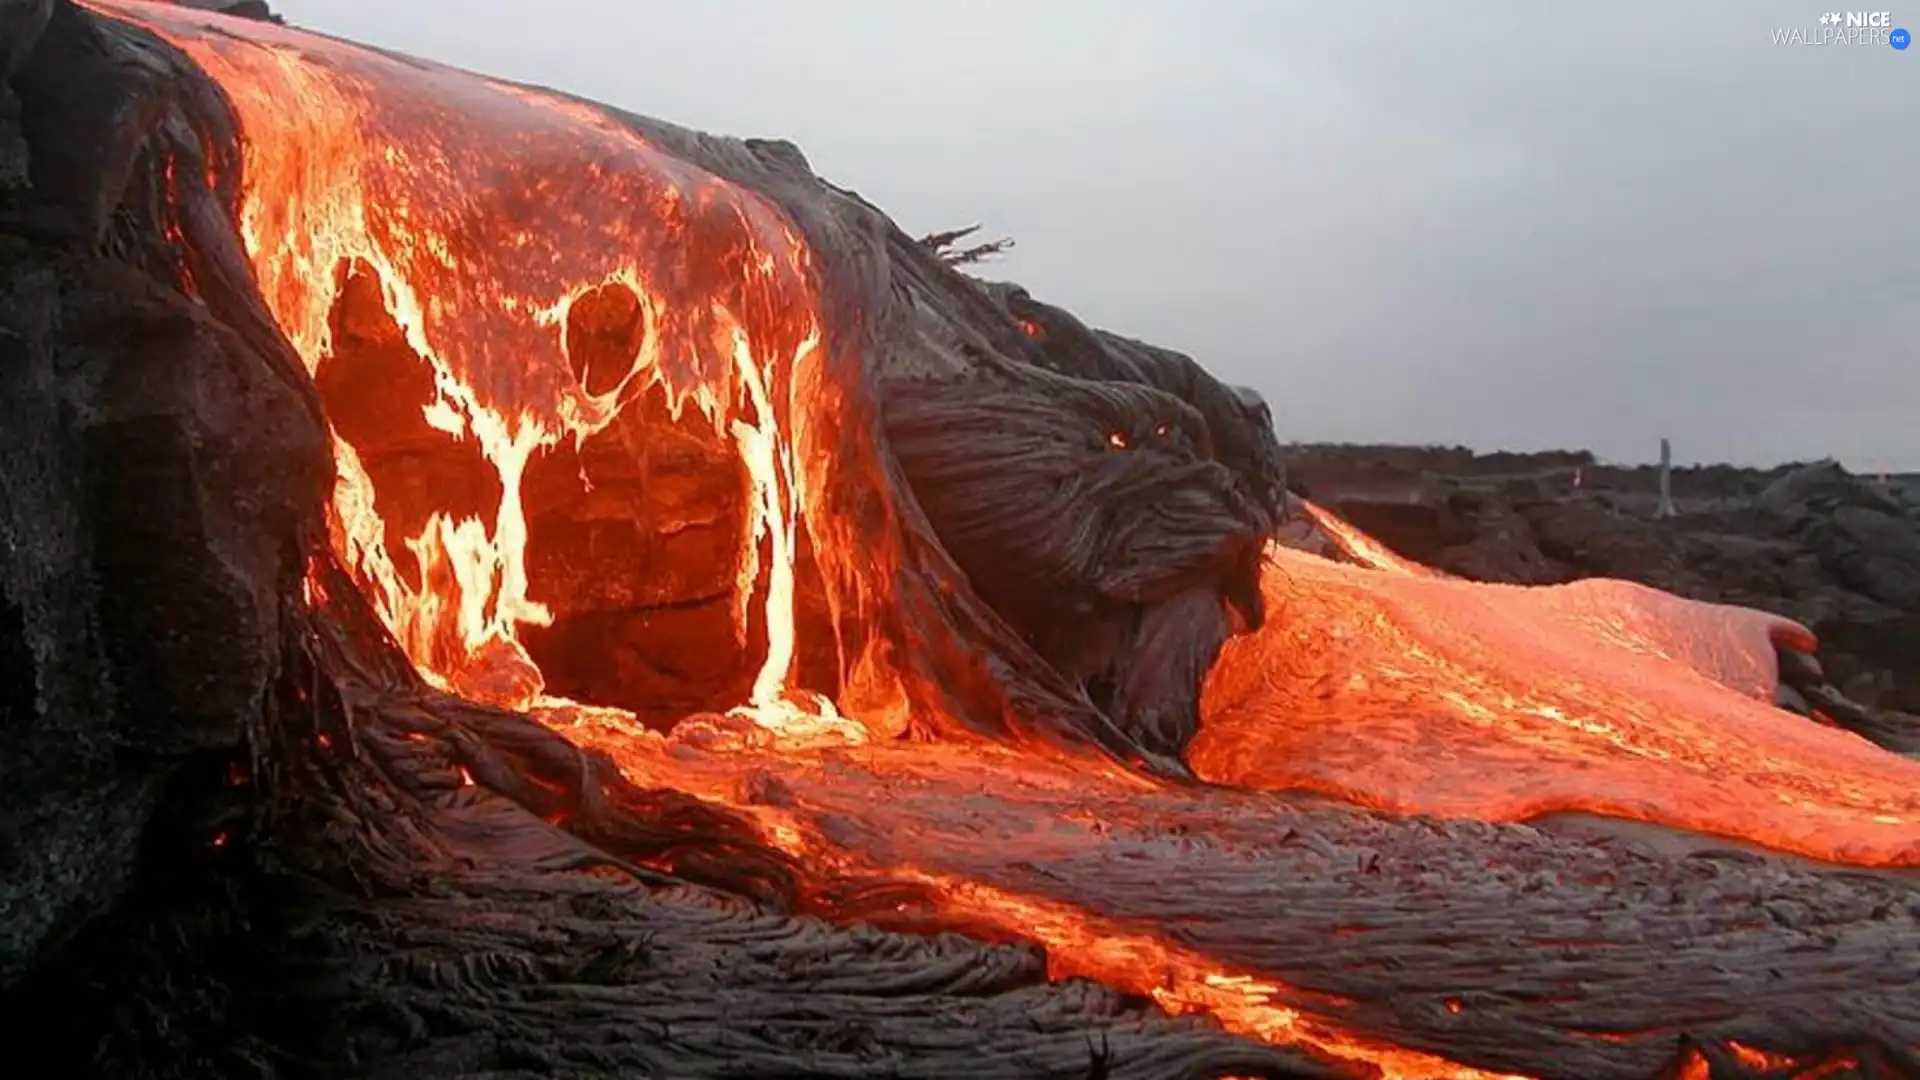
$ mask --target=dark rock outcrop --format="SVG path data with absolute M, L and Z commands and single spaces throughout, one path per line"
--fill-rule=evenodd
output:
M 0 432 L 0 728 L 8 740 L 0 761 L 0 985 L 107 910 L 183 831 L 203 838 L 225 812 L 227 784 L 195 782 L 244 766 L 243 751 L 259 731 L 268 687 L 280 665 L 285 599 L 296 594 L 305 556 L 294 526 L 326 491 L 326 445 L 311 387 L 301 385 L 284 341 L 216 321 L 204 306 L 125 261 L 98 255 L 128 235 L 166 232 L 138 200 L 115 206 L 114 185 L 149 186 L 171 141 L 160 137 L 138 151 L 112 139 L 70 140 L 55 148 L 34 137 L 54 128 L 95 124 L 140 77 L 123 68 L 70 95 L 64 81 L 89 48 L 70 5 L 51 9 L 55 30 L 34 50 L 49 4 L 0 5 L 0 43 L 11 88 L 34 123 L 24 127 L 35 156 L 15 161 L 34 186 L 0 188 Z M 64 183 L 84 171 L 90 184 Z

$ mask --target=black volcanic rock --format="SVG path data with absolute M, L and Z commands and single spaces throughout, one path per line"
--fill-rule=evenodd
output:
M 0 372 L 0 713 L 0 914 L 0 986 L 13 982 L 36 956 L 49 955 L 118 901 L 136 878 L 190 865 L 245 792 L 244 748 L 260 730 L 268 684 L 280 667 L 286 597 L 297 592 L 304 556 L 295 529 L 330 480 L 318 404 L 280 337 L 222 324 L 200 303 L 111 252 L 131 233 L 164 232 L 146 205 L 116 202 L 115 183 L 150 185 L 164 153 L 187 150 L 160 138 L 138 152 L 110 138 L 35 141 L 50 131 L 102 130 L 113 99 L 154 76 L 126 67 L 73 93 L 72 70 L 92 48 L 71 5 L 52 6 L 52 32 L 28 55 L 49 20 L 49 4 L 0 3 L 0 66 L 31 123 L 20 130 L 34 157 L 9 150 L 7 116 L 0 120 Z M 32 164 L 33 187 L 5 182 Z
M 47 23 L 52 11 L 52 0 L 0 0 L 0 190 L 22 186 L 26 181 L 29 169 L 26 145 L 21 127 L 20 103 L 11 86 L 15 73 L 26 59 Z
M 239 338 L 190 301 L 126 269 L 8 237 L 0 242 L 0 453 L 8 460 L 0 517 L 0 727 L 9 731 L 8 753 L 0 758 L 0 911 L 0 982 L 9 981 L 25 962 L 111 903 L 137 867 L 142 838 L 156 819 L 182 810 L 166 797 L 175 776 L 238 752 L 279 661 L 281 598 L 302 569 L 292 521 L 321 492 L 325 445 L 308 404 Z

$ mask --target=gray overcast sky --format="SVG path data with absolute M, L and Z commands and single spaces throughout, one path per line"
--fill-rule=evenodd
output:
M 290 21 L 513 79 L 550 85 L 704 130 L 792 138 L 825 176 L 860 191 L 914 233 L 976 222 L 1019 243 L 989 274 L 1019 281 L 1093 323 L 1189 352 L 1224 378 L 1261 388 L 1286 439 L 1462 443 L 1484 449 L 1588 446 L 1612 460 L 1650 460 L 1667 433 L 1679 459 L 1755 463 L 1835 455 L 1857 470 L 1920 469 L 1920 47 L 1774 45 L 1775 29 L 1820 30 L 1816 0 L 1609 0 L 1372 5 L 1321 0 L 277 0 Z M 1892 21 L 1920 30 L 1920 7 Z

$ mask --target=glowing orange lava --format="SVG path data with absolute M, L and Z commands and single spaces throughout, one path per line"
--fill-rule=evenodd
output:
M 1115 821 L 1128 817 L 1127 800 L 1265 798 L 1257 793 L 1173 791 L 1128 769 L 1047 750 L 874 738 L 900 731 L 904 680 L 883 651 L 842 638 L 840 705 L 796 690 L 796 555 L 802 533 L 843 578 L 890 581 L 892 553 L 809 499 L 831 486 L 830 462 L 807 452 L 809 430 L 835 424 L 833 380 L 822 374 L 824 329 L 804 243 L 770 204 L 666 154 L 597 108 L 262 23 L 133 0 L 98 0 L 96 7 L 152 28 L 194 58 L 230 97 L 242 133 L 243 171 L 237 224 L 265 300 L 311 373 L 328 362 L 343 265 L 365 268 L 414 352 L 431 365 L 436 396 L 420 419 L 449 438 L 475 444 L 500 481 L 498 503 L 487 515 L 435 513 L 415 535 L 389 536 L 379 490 L 347 441 L 335 438 L 338 483 L 331 509 L 334 549 L 420 671 L 450 691 L 519 708 L 611 753 L 638 783 L 674 787 L 757 814 L 769 838 L 823 873 L 861 869 L 926 884 L 950 915 L 1043 941 L 1057 975 L 1081 974 L 1153 997 L 1172 1012 L 1208 1012 L 1231 1029 L 1400 1077 L 1482 1078 L 1489 1074 L 1348 1033 L 1298 1007 L 1296 991 L 1181 947 L 1175 934 L 1098 918 L 1071 904 L 987 880 L 967 859 L 1040 862 L 1096 828 L 1065 819 L 1094 805 Z M 1771 707 L 1773 640 L 1809 647 L 1805 630 L 1752 612 L 1699 605 L 1612 581 L 1538 590 L 1470 585 L 1411 563 L 1317 509 L 1321 524 L 1370 569 L 1275 549 L 1265 585 L 1272 616 L 1262 632 L 1231 644 L 1213 674 L 1192 765 L 1218 784 L 1310 788 L 1386 809 L 1509 821 L 1556 810 L 1586 810 L 1677 825 L 1835 860 L 1920 865 L 1920 767 Z M 752 483 L 735 599 L 765 637 L 740 729 L 696 721 L 664 738 L 619 712 L 552 699 L 519 634 L 552 616 L 530 593 L 522 480 L 539 455 L 606 430 L 643 388 L 658 387 L 732 443 Z M 567 316 L 580 298 L 612 284 L 637 297 L 644 331 L 627 371 L 592 393 L 568 364 Z M 900 784 L 938 776 L 940 798 L 921 806 L 924 832 L 849 841 L 820 822 L 871 808 L 874 775 Z M 967 787 L 1018 803 L 1033 826 L 1019 847 L 965 838 Z M 754 770 L 778 766 L 805 785 L 819 816 L 766 807 L 741 792 Z M 854 584 L 828 597 L 840 635 L 888 594 Z M 940 813 L 956 832 L 941 864 L 921 848 Z M 835 770 L 858 767 L 871 782 L 836 793 Z
M 828 878 L 870 876 L 922 885 L 939 906 L 930 928 L 966 927 L 1045 944 L 1052 978 L 1084 977 L 1152 999 L 1171 1014 L 1209 1014 L 1230 1030 L 1276 1044 L 1296 1046 L 1380 1080 L 1524 1080 L 1356 1035 L 1302 1007 L 1314 998 L 1271 978 L 1237 970 L 1152 929 L 1093 914 L 1074 904 L 993 884 L 968 863 L 1017 853 L 1020 861 L 1043 865 L 1096 843 L 1108 827 L 1124 828 L 1159 816 L 1129 801 L 1147 793 L 1168 794 L 1156 783 L 1114 764 L 1092 769 L 1007 748 L 896 743 L 767 753 L 756 747 L 727 747 L 721 752 L 697 729 L 676 729 L 669 737 L 627 725 L 609 711 L 560 707 L 542 718 L 580 743 L 606 751 L 642 786 L 669 785 L 741 808 L 758 820 L 770 841 Z M 776 776 L 789 791 L 780 808 L 741 798 L 743 777 Z M 826 821 L 845 831 L 857 821 L 864 832 L 857 844 L 828 834 Z M 871 813 L 876 783 L 894 800 L 885 814 Z M 970 796 L 986 801 L 971 811 L 964 805 Z
M 1264 586 L 1272 618 L 1259 633 L 1230 642 L 1208 679 L 1202 730 L 1188 751 L 1194 770 L 1213 782 L 1269 788 L 1302 788 L 1389 810 L 1498 821 L 1521 820 L 1557 811 L 1584 811 L 1671 825 L 1834 861 L 1876 865 L 1920 866 L 1920 766 L 1849 733 L 1806 721 L 1769 703 L 1777 674 L 1773 642 L 1810 643 L 1803 626 L 1749 609 L 1696 603 L 1630 583 L 1598 579 L 1551 587 L 1500 586 L 1346 564 L 1275 547 Z
M 1320 529 L 1334 539 L 1341 549 L 1364 565 L 1374 569 L 1405 576 L 1428 577 L 1443 577 L 1447 575 L 1404 558 L 1367 534 L 1310 501 L 1302 500 L 1308 514 Z
M 815 384 L 801 370 L 819 361 L 820 327 L 802 245 L 770 205 L 666 154 L 598 110 L 446 69 L 411 64 L 266 24 L 134 0 L 102 7 L 137 19 L 185 51 L 226 91 L 243 134 L 243 193 L 237 223 L 265 300 L 311 373 L 331 356 L 331 315 L 348 265 L 368 268 L 412 349 L 432 365 L 437 396 L 421 418 L 454 440 L 472 440 L 499 475 L 501 498 L 490 519 L 435 514 L 417 536 L 388 537 L 376 489 L 350 444 L 335 436 L 338 488 L 331 508 L 336 548 L 423 675 L 464 695 L 522 708 L 541 698 L 543 679 L 519 643 L 519 626 L 549 622 L 550 611 L 529 596 L 522 480 L 535 454 L 600 432 L 649 385 L 666 387 L 675 415 L 691 405 L 736 444 L 751 481 L 749 542 L 740 551 L 741 634 L 756 590 L 768 646 L 748 704 L 752 717 L 795 737 L 864 738 L 864 728 L 840 719 L 824 701 L 789 699 L 794 649 L 794 546 L 800 498 L 787 394 Z M 607 284 L 627 287 L 639 299 L 643 333 L 626 373 L 592 394 L 569 366 L 564 328 L 574 302 Z M 400 572 L 403 546 L 418 573 Z

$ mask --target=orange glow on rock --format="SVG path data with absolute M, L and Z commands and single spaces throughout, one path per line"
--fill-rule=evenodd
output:
M 1309 501 L 1302 500 L 1308 514 L 1316 525 L 1327 534 L 1351 557 L 1369 568 L 1404 576 L 1427 577 L 1447 577 L 1441 572 L 1421 565 L 1405 558 L 1342 519 Z
M 329 363 L 344 266 L 363 268 L 411 349 L 431 367 L 433 394 L 418 419 L 450 442 L 476 447 L 499 488 L 486 513 L 436 512 L 408 536 L 390 533 L 380 490 L 350 443 L 335 434 L 337 481 L 329 519 L 335 553 L 423 676 L 458 695 L 520 709 L 613 757 L 636 783 L 677 788 L 754 814 L 770 843 L 800 856 L 822 876 L 867 871 L 925 885 L 949 922 L 967 922 L 1044 942 L 1055 976 L 1082 975 L 1151 997 L 1171 1012 L 1208 1012 L 1230 1029 L 1396 1077 L 1484 1078 L 1491 1074 L 1347 1033 L 1293 1005 L 1294 991 L 1179 947 L 1177 935 L 1097 918 L 1069 904 L 986 882 L 964 872 L 965 826 L 851 843 L 817 824 L 830 813 L 852 822 L 875 786 L 835 793 L 835 768 L 885 774 L 904 799 L 922 780 L 944 810 L 972 792 L 998 792 L 1065 836 L 1026 834 L 1016 857 L 1041 862 L 1084 830 L 1122 827 L 1168 788 L 1123 766 L 1026 740 L 1018 747 L 903 740 L 915 674 L 848 631 L 887 603 L 898 552 L 813 502 L 836 482 L 834 463 L 808 451 L 810 435 L 840 422 L 808 251 L 773 206 L 658 149 L 598 108 L 258 22 L 130 0 L 96 3 L 157 31 L 194 58 L 228 95 L 241 128 L 244 173 L 236 220 L 265 302 L 312 374 Z M 1754 612 L 1692 603 L 1616 581 L 1531 589 L 1471 585 L 1402 558 L 1323 510 L 1311 511 L 1361 567 L 1274 548 L 1264 586 L 1271 617 L 1262 631 L 1230 643 L 1210 679 L 1192 766 L 1216 785 L 1314 790 L 1382 809 L 1504 821 L 1575 809 L 1679 826 L 1818 857 L 1867 864 L 1920 865 L 1920 766 L 1771 707 L 1774 642 L 1811 649 L 1806 629 Z M 540 456 L 602 434 L 643 391 L 657 391 L 736 450 L 749 487 L 733 597 L 739 638 L 761 643 L 747 700 L 730 714 L 687 719 L 667 738 L 616 710 L 557 698 L 520 638 L 554 614 L 530 589 L 524 477 Z M 802 527 L 826 573 L 842 668 L 837 703 L 798 686 L 797 559 Z M 566 331 L 573 307 L 616 287 L 633 296 L 639 326 L 624 370 L 576 372 Z M 810 808 L 770 808 L 748 793 L 757 769 L 778 767 L 806 784 Z M 311 568 L 303 587 L 309 605 L 329 599 Z
M 764 572 L 759 613 L 768 644 L 745 715 L 806 738 L 862 739 L 865 730 L 817 703 L 787 700 L 794 653 L 794 545 L 800 490 L 786 400 L 822 344 L 804 247 L 769 204 L 655 149 L 625 126 L 593 108 L 451 70 L 417 65 L 258 22 L 132 0 L 102 8 L 136 18 L 190 55 L 227 93 L 243 136 L 243 186 L 237 223 L 264 299 L 312 374 L 332 356 L 330 319 L 347 265 L 368 268 L 410 347 L 431 365 L 436 394 L 421 419 L 453 441 L 471 440 L 499 476 L 500 498 L 490 517 L 433 515 L 416 536 L 389 536 L 374 485 L 347 441 L 335 436 L 338 483 L 331 514 L 336 550 L 420 671 L 439 686 L 475 699 L 522 709 L 541 697 L 545 681 L 519 641 L 519 627 L 550 622 L 549 608 L 529 595 L 522 482 L 535 455 L 604 430 L 644 388 L 664 387 L 676 417 L 691 407 L 736 444 L 750 479 L 749 542 L 740 553 L 742 620 Z M 605 286 L 625 286 L 639 301 L 643 332 L 628 369 L 592 391 L 571 370 L 564 331 L 572 304 Z
M 1764 1051 L 1736 1042 L 1729 1042 L 1726 1047 L 1730 1055 L 1745 1067 L 1756 1072 L 1783 1072 L 1793 1068 L 1798 1064 L 1796 1060 L 1788 1056 Z
M 1555 812 L 1582 811 L 1679 827 L 1833 861 L 1871 865 L 1920 866 L 1920 764 L 1772 706 L 1776 641 L 1799 643 L 1811 636 L 1795 623 L 1749 609 L 1698 603 L 1622 581 L 1591 580 L 1550 587 L 1503 586 L 1344 564 L 1276 547 L 1264 585 L 1269 610 L 1280 614 L 1256 634 L 1230 641 L 1207 681 L 1201 730 L 1188 752 L 1194 770 L 1210 782 L 1274 789 L 1301 788 L 1396 812 L 1514 822 Z
M 1239 971 L 1150 929 L 1089 913 L 1076 905 L 988 883 L 958 870 L 974 858 L 1018 858 L 1042 865 L 1080 850 L 1080 842 L 1107 829 L 1135 826 L 1153 813 L 1128 804 L 1129 798 L 1167 792 L 1159 782 L 1117 767 L 1037 757 L 1023 750 L 969 745 L 889 743 L 859 747 L 782 750 L 715 744 L 681 728 L 666 736 L 632 728 L 604 710 L 557 707 L 540 715 L 550 726 L 613 757 L 631 780 L 644 786 L 668 785 L 742 810 L 756 818 L 767 842 L 799 858 L 824 880 L 873 876 L 920 885 L 939 908 L 927 922 L 862 913 L 877 925 L 902 929 L 966 929 L 986 938 L 1033 940 L 1045 946 L 1052 978 L 1084 977 L 1152 999 L 1171 1014 L 1209 1014 L 1231 1031 L 1272 1043 L 1297 1047 L 1380 1080 L 1522 1080 L 1362 1037 L 1290 1003 L 1302 994 L 1274 980 Z M 952 807 L 972 796 L 986 796 L 1013 810 L 1024 832 L 1002 832 L 1011 823 L 953 813 Z M 742 778 L 776 776 L 787 796 L 777 808 L 745 794 Z M 894 801 L 886 814 L 871 814 L 872 782 L 835 783 L 836 775 L 885 777 Z M 857 821 L 865 831 L 854 844 L 847 832 Z

